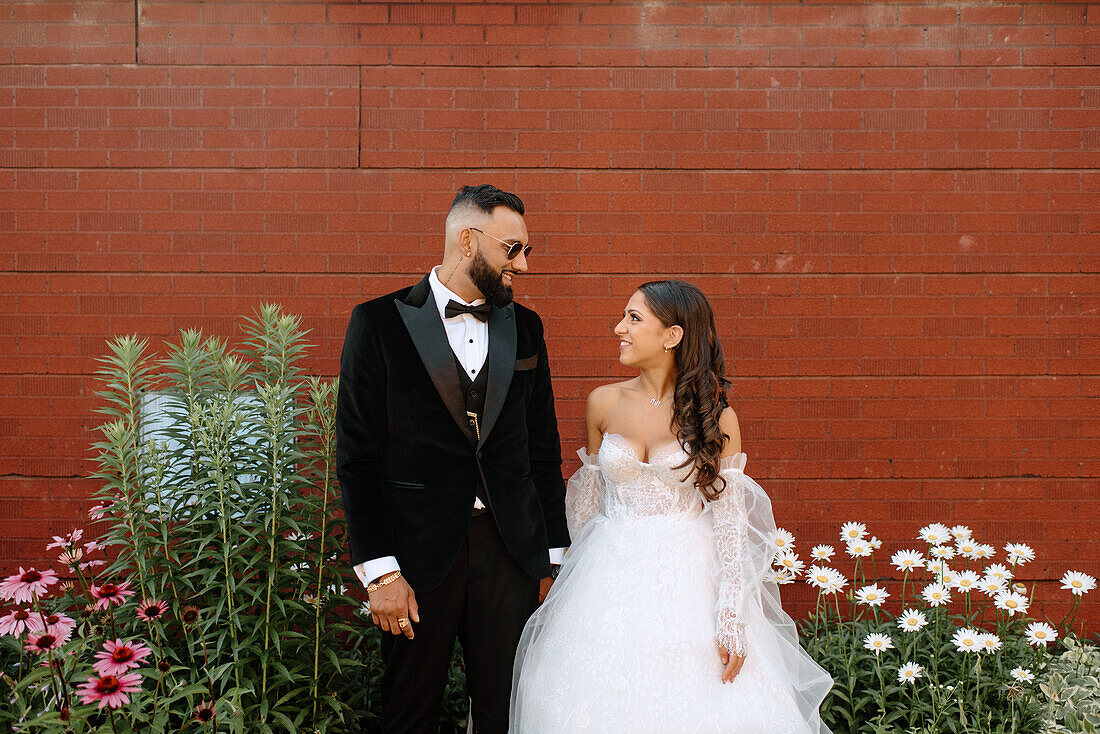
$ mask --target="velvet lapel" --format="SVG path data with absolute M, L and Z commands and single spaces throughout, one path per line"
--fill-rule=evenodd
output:
M 426 276 L 409 293 L 404 302 L 397 299 L 395 303 L 423 363 L 441 399 L 452 417 L 471 443 L 475 444 L 475 437 L 469 426 L 454 356 Z M 515 350 L 515 332 L 513 327 L 512 349 Z M 489 372 L 490 396 L 493 373 Z
M 490 312 L 488 323 L 489 347 L 486 363 L 488 371 L 487 377 L 486 398 L 479 446 L 484 443 L 500 414 L 514 374 L 517 344 L 517 336 L 513 305 L 509 304 L 506 308 L 493 308 Z

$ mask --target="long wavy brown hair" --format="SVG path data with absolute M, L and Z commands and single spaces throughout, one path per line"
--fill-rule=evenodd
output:
M 725 480 L 719 474 L 720 458 L 727 436 L 719 426 L 719 417 L 728 404 L 726 390 L 731 384 L 726 377 L 723 350 L 718 338 L 712 309 L 706 297 L 696 285 L 676 280 L 649 281 L 639 287 L 648 307 L 667 328 L 678 324 L 683 330 L 683 338 L 674 350 L 676 377 L 671 428 L 689 458 L 677 469 L 692 466 L 694 484 L 709 502 L 716 500 L 725 488 Z

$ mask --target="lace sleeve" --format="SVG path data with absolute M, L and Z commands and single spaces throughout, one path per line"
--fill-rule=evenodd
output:
M 718 499 L 712 503 L 714 534 L 721 566 L 717 604 L 717 639 L 729 651 L 744 656 L 746 651 L 744 623 L 737 611 L 744 592 L 746 579 L 748 520 L 745 504 L 744 490 L 741 481 L 747 457 L 742 452 L 722 459 L 721 474 L 727 484 Z
M 603 488 L 601 472 L 596 456 L 588 454 L 582 449 L 577 452 L 583 464 L 568 480 L 566 494 L 566 517 L 571 538 L 575 539 L 580 531 L 591 518 L 602 510 L 602 500 Z

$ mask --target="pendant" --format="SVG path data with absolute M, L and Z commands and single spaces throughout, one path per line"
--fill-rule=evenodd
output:
M 649 401 L 650 404 L 655 407 L 659 407 L 661 405 L 661 401 L 655 398 L 650 398 Z

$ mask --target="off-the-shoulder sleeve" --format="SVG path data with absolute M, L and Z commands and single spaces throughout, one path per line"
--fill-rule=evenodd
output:
M 743 472 L 747 459 L 746 454 L 740 453 L 721 459 L 720 473 L 727 483 L 718 499 L 711 503 L 714 533 L 721 566 L 717 604 L 717 625 L 716 634 L 719 641 L 728 651 L 744 656 L 746 652 L 745 624 L 737 610 L 745 590 L 748 559 L 748 519 L 745 503 L 745 492 L 742 484 Z
M 568 527 L 571 538 L 576 539 L 580 531 L 591 518 L 602 510 L 603 485 L 601 472 L 596 455 L 589 455 L 583 448 L 577 451 L 583 465 L 571 476 L 567 483 L 565 504 Z

